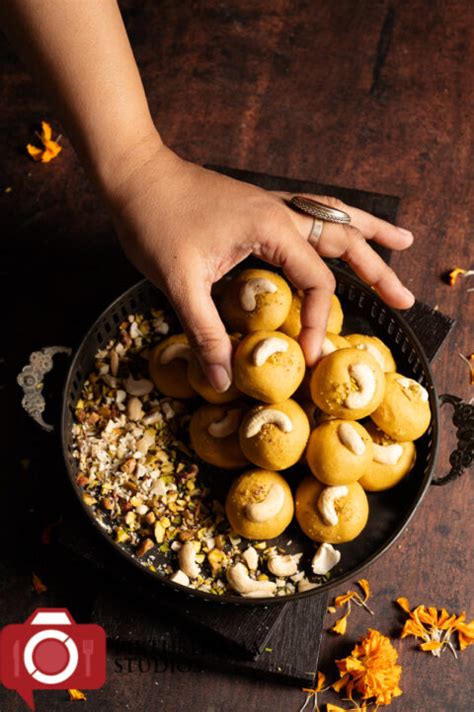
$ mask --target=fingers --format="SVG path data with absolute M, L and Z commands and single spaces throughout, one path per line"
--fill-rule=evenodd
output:
M 348 263 L 360 278 L 373 287 L 387 303 L 396 308 L 405 309 L 411 307 L 414 302 L 414 297 L 410 291 L 406 289 L 393 271 L 383 260 L 379 255 L 372 250 L 363 237 L 356 229 L 350 226 L 346 226 L 347 237 L 347 247 L 342 256 Z
M 219 315 L 210 293 L 210 284 L 205 280 L 193 279 L 191 287 L 188 276 L 184 275 L 181 280 L 177 279 L 173 280 L 173 286 L 180 285 L 178 290 L 172 288 L 169 292 L 169 297 L 207 378 L 213 388 L 219 392 L 224 392 L 230 387 L 232 380 L 232 346 L 228 335 Z
M 329 196 L 319 196 L 308 194 L 301 195 L 320 202 L 348 213 L 351 219 L 351 224 L 361 232 L 365 239 L 373 240 L 390 249 L 401 250 L 408 248 L 413 242 L 413 234 L 409 231 L 391 224 L 364 211 L 346 204 L 336 198 Z M 343 226 L 333 223 L 325 222 L 321 238 L 326 244 L 326 250 L 328 241 L 334 242 L 339 240 Z M 311 228 L 308 216 L 293 211 L 294 215 L 293 222 L 302 236 L 307 237 Z M 291 193 L 277 192 L 276 194 L 285 200 L 293 197 Z
M 262 245 L 262 252 L 260 256 L 267 261 L 282 268 L 285 274 L 295 287 L 304 291 L 304 297 L 301 315 L 302 328 L 299 339 L 308 366 L 313 365 L 319 355 L 326 332 L 327 319 L 335 286 L 335 280 L 333 275 L 313 249 L 290 225 L 286 230 L 280 228 L 275 234 L 279 236 Z

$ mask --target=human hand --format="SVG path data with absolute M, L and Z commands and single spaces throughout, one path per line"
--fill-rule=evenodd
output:
M 119 237 L 125 252 L 134 265 L 166 294 L 181 322 L 212 386 L 221 392 L 228 388 L 232 378 L 230 341 L 211 296 L 212 285 L 250 254 L 281 268 L 291 283 L 304 292 L 300 341 L 308 366 L 315 362 L 325 335 L 327 318 L 336 280 L 320 257 L 342 257 L 364 281 L 373 286 L 386 302 L 395 308 L 409 308 L 414 302 L 413 295 L 404 287 L 396 275 L 370 247 L 367 240 L 373 240 L 392 249 L 399 250 L 409 247 L 413 240 L 411 233 L 329 197 L 309 196 L 347 212 L 351 217 L 351 226 L 325 223 L 316 250 L 307 242 L 313 223 L 312 218 L 286 207 L 283 193 L 273 193 L 210 171 L 181 159 L 164 145 L 157 136 L 147 141 L 142 157 L 137 150 L 114 184 L 105 187 Z

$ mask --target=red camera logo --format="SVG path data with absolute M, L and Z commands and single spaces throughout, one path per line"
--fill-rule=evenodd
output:
M 7 688 L 16 690 L 32 710 L 34 710 L 33 689 L 62 689 L 71 688 L 94 689 L 102 687 L 105 681 L 106 667 L 106 637 L 103 628 L 94 624 L 76 624 L 67 609 L 59 608 L 38 609 L 22 624 L 5 626 L 0 634 L 0 681 Z

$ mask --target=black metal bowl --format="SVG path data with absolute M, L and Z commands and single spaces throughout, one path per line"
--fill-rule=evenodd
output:
M 372 334 L 382 339 L 391 349 L 400 372 L 420 382 L 428 391 L 432 417 L 429 429 L 416 443 L 417 451 L 416 463 L 410 474 L 395 488 L 381 493 L 368 493 L 370 514 L 367 526 L 355 541 L 338 546 L 342 554 L 340 563 L 332 572 L 331 579 L 315 589 L 286 596 L 257 599 L 250 599 L 227 593 L 221 596 L 195 590 L 173 583 L 165 575 L 146 569 L 126 545 L 116 543 L 98 522 L 92 510 L 83 501 L 81 488 L 76 484 L 77 464 L 73 455 L 72 429 L 75 407 L 85 380 L 94 367 L 94 355 L 115 335 L 119 324 L 130 313 L 166 305 L 165 296 L 148 281 L 142 281 L 125 292 L 104 311 L 83 339 L 71 364 L 65 385 L 61 424 L 63 451 L 69 479 L 81 503 L 92 523 L 101 534 L 130 564 L 161 583 L 189 596 L 216 603 L 231 603 L 241 605 L 276 605 L 317 594 L 358 575 L 363 569 L 376 560 L 395 542 L 413 516 L 428 488 L 436 462 L 439 434 L 438 399 L 429 363 L 417 338 L 402 316 L 384 303 L 375 292 L 342 269 L 335 267 L 334 271 L 337 281 L 337 293 L 344 311 L 344 332 Z M 271 543 L 280 544 L 292 541 L 291 546 L 284 546 L 289 551 L 302 551 L 307 555 L 314 551 L 314 546 L 294 522 L 285 533 Z

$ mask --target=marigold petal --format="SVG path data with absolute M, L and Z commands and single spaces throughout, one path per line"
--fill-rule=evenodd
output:
M 347 683 L 349 679 L 349 675 L 346 674 L 338 680 L 331 684 L 331 688 L 336 692 L 338 693 L 344 688 Z
M 356 596 L 356 592 L 354 591 L 349 591 L 345 594 L 343 594 L 339 596 L 335 597 L 334 602 L 335 603 L 336 607 L 340 607 L 349 601 Z
M 41 158 L 42 162 L 47 163 L 53 159 L 62 151 L 62 147 L 54 141 L 49 141 L 46 146 Z
M 368 580 L 364 579 L 361 579 L 357 581 L 357 583 L 360 587 L 364 593 L 365 599 L 364 597 L 364 601 L 367 601 L 371 594 L 370 588 Z
M 456 624 L 455 628 L 457 632 L 459 645 L 461 651 L 474 643 L 474 619 L 468 623 L 460 622 Z
M 396 602 L 406 613 L 410 614 L 410 608 L 409 603 L 407 598 L 403 597 L 396 598 Z
M 326 679 L 326 675 L 318 670 L 317 675 L 317 683 L 315 689 L 316 693 L 317 692 L 321 691 L 324 686 Z
M 419 622 L 409 619 L 405 623 L 400 636 L 402 639 L 410 635 L 417 637 L 422 637 L 427 634 L 426 630 Z
M 330 631 L 335 633 L 339 635 L 344 635 L 346 631 L 347 627 L 347 621 L 349 614 L 350 616 L 350 611 L 347 611 L 342 617 L 338 619 L 330 629 Z
M 326 712 L 346 712 L 346 709 L 328 702 L 326 705 Z
M 448 276 L 449 284 L 450 286 L 454 286 L 456 283 L 459 276 L 465 273 L 466 270 L 457 267 L 455 268 L 449 272 Z
M 32 575 L 32 581 L 34 589 L 36 593 L 40 594 L 48 590 L 46 585 L 42 582 L 38 575 L 37 576 L 34 572 Z
M 420 605 L 412 612 L 415 618 L 419 620 L 422 623 L 432 626 L 436 627 L 437 623 L 437 610 L 432 607 L 428 608 L 422 605 Z
M 85 693 L 80 690 L 76 689 L 68 689 L 69 699 L 72 700 L 82 700 L 86 701 L 87 697 Z
M 51 126 L 48 122 L 44 121 L 41 121 L 41 140 L 45 143 L 51 140 L 52 136 L 52 130 Z
M 43 149 L 40 149 L 35 146 L 31 144 L 28 144 L 26 148 L 29 155 L 36 161 L 41 161 L 42 156 L 43 152 Z
M 426 651 L 432 651 L 439 650 L 443 647 L 443 643 L 439 641 L 428 641 L 430 642 L 425 642 L 420 644 L 419 646 L 421 650 Z

